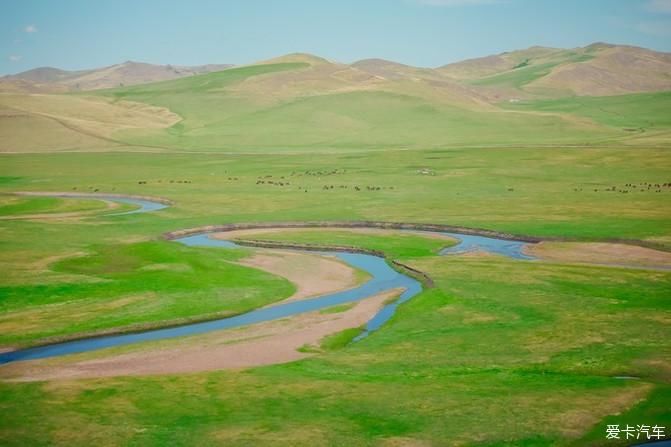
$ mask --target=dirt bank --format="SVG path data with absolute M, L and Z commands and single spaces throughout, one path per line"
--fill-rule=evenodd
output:
M 379 294 L 361 301 L 348 310 L 337 313 L 312 312 L 281 320 L 273 321 L 231 330 L 225 330 L 205 335 L 172 339 L 131 348 L 132 352 L 118 353 L 119 348 L 115 348 L 116 354 L 106 355 L 104 351 L 62 357 L 53 359 L 33 360 L 6 365 L 0 368 L 0 379 L 16 381 L 59 380 L 103 377 L 175 374 L 250 367 L 295 361 L 315 354 L 300 352 L 296 350 L 305 345 L 316 345 L 326 336 L 351 328 L 362 326 L 375 315 L 391 296 L 398 294 L 399 289 Z
M 263 270 L 286 278 L 296 286 L 296 292 L 284 302 L 296 300 L 335 292 L 355 287 L 360 283 L 359 279 L 366 279 L 362 274 L 358 274 L 356 270 L 332 256 L 324 256 L 315 254 L 263 249 L 259 249 L 255 254 L 239 262 L 240 264 Z
M 613 243 L 601 243 L 591 242 L 587 243 L 573 242 L 543 242 L 525 247 L 524 252 L 545 261 L 607 265 L 629 267 L 671 268 L 671 253 L 633 245 Z

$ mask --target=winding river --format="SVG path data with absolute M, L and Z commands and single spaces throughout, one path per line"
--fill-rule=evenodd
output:
M 355 288 L 308 299 L 269 306 L 231 317 L 167 328 L 146 330 L 141 332 L 88 338 L 23 349 L 0 354 L 0 364 L 18 361 L 52 357 L 85 352 L 142 342 L 161 340 L 176 337 L 199 334 L 274 320 L 317 310 L 341 304 L 355 302 L 394 288 L 403 290 L 395 301 L 384 306 L 366 325 L 365 330 L 353 340 L 360 340 L 386 323 L 394 314 L 398 306 L 421 292 L 422 284 L 417 280 L 392 268 L 382 257 L 367 254 L 342 251 L 323 251 L 318 253 L 334 256 L 351 266 L 366 272 L 372 277 L 369 281 Z M 461 242 L 440 252 L 441 256 L 476 250 L 500 254 L 516 259 L 533 259 L 522 252 L 526 242 L 446 232 L 442 233 L 457 239 Z M 93 198 L 131 204 L 139 208 L 127 212 L 111 214 L 107 216 L 148 212 L 166 208 L 167 204 L 145 199 L 101 195 L 91 196 L 80 194 L 57 195 L 53 196 L 79 198 Z M 240 246 L 231 241 L 211 238 L 205 231 L 174 239 L 174 241 L 189 246 L 236 248 Z
M 142 198 L 129 197 L 110 195 L 99 195 L 77 194 L 55 194 L 51 197 L 68 198 L 90 199 L 92 198 L 136 206 L 137 208 L 128 211 L 106 214 L 106 216 L 113 216 L 124 215 L 156 211 L 169 207 L 168 203 L 161 202 L 154 200 Z

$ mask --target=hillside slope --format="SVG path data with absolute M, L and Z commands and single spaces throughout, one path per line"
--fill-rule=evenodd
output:
M 42 67 L 11 75 L 0 78 L 0 91 L 13 91 L 19 90 L 18 85 L 22 91 L 29 93 L 42 92 L 84 91 L 154 82 L 173 79 L 222 70 L 233 66 L 229 64 L 213 64 L 191 67 L 187 66 L 157 65 L 138 62 L 128 61 L 120 64 L 89 70 L 70 71 L 49 67 Z
M 17 88 L 0 96 L 0 133 L 5 151 L 113 149 L 138 145 L 142 150 L 253 152 L 412 149 L 482 146 L 538 146 L 607 144 L 617 139 L 633 144 L 664 144 L 668 139 L 671 123 L 661 118 L 669 107 L 670 95 L 655 93 L 667 90 L 669 55 L 635 48 L 599 44 L 572 51 L 537 47 L 439 69 L 418 68 L 380 59 L 368 59 L 349 64 L 337 63 L 309 54 L 295 53 L 250 65 L 160 81 L 71 94 L 20 94 L 22 85 L 44 80 L 68 90 L 74 81 L 96 87 L 120 79 L 140 82 L 155 69 L 139 70 L 136 63 L 72 76 L 59 70 L 35 70 L 27 75 L 31 80 L 11 79 Z M 595 94 L 614 99 L 588 102 L 579 98 Z M 654 93 L 629 93 L 650 88 Z
M 0 152 L 22 152 L 72 150 L 102 150 L 122 146 L 122 142 L 115 140 L 112 136 L 119 130 L 132 128 L 146 130 L 169 127 L 179 121 L 179 117 L 165 108 L 127 101 L 117 101 L 113 102 L 106 98 L 69 95 L 16 95 L 2 94 L 0 98 Z
M 498 95 L 503 98 L 533 96 L 555 97 L 572 95 L 587 96 L 601 96 L 671 90 L 671 54 L 653 51 L 637 47 L 597 43 L 585 47 L 568 50 L 538 47 L 450 64 L 436 69 L 443 74 L 484 89 L 490 97 Z
M 184 119 L 170 128 L 150 131 L 133 130 L 117 133 L 116 137 L 132 144 L 195 150 L 256 151 L 351 149 L 419 148 L 485 144 L 492 145 L 526 144 L 569 141 L 578 142 L 614 136 L 615 132 L 583 118 L 563 116 L 559 114 L 503 111 L 486 102 L 476 90 L 441 75 L 410 67 L 376 63 L 339 64 L 309 55 L 290 55 L 254 65 L 166 82 L 101 91 L 100 95 L 165 107 Z

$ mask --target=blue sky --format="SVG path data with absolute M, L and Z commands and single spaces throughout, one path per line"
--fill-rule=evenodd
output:
M 259 0 L 204 0 L 200 1 L 144 0 L 93 1 L 85 0 L 0 0 L 0 74 L 13 73 L 40 66 L 54 66 L 67 69 L 91 68 L 132 60 L 163 64 L 190 65 L 210 63 L 244 64 L 292 52 L 308 52 L 342 62 L 352 62 L 361 58 L 378 57 L 419 66 L 438 66 L 454 61 L 537 45 L 561 47 L 576 47 L 599 41 L 636 45 L 671 52 L 671 0 Z

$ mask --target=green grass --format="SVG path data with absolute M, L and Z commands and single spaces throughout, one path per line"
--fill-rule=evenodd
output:
M 583 53 L 579 53 L 568 51 L 563 51 L 539 57 L 537 60 L 532 60 L 526 59 L 517 64 L 512 70 L 506 72 L 469 81 L 470 84 L 478 86 L 501 87 L 505 87 L 521 89 L 526 85 L 549 74 L 557 66 L 567 63 L 575 63 L 584 62 L 593 59 L 592 55 Z
M 223 312 L 236 312 L 289 295 L 289 289 L 278 289 L 264 281 L 254 284 L 254 271 L 246 268 L 244 276 L 251 298 L 246 305 L 231 304 L 222 298 L 234 294 L 234 281 L 220 276 L 221 271 L 240 271 L 244 268 L 227 264 L 225 259 L 210 266 L 201 266 L 195 250 L 164 243 L 144 243 L 167 231 L 215 223 L 305 220 L 375 220 L 453 224 L 541 236 L 565 236 L 588 240 L 611 238 L 648 239 L 671 245 L 670 192 L 605 192 L 608 187 L 640 182 L 667 183 L 670 164 L 666 149 L 549 149 L 388 151 L 383 158 L 368 154 L 324 154 L 317 159 L 305 155 L 261 156 L 98 154 L 4 155 L 0 175 L 16 178 L 2 187 L 4 192 L 35 189 L 56 191 L 93 189 L 165 197 L 175 200 L 175 206 L 154 213 L 86 218 L 82 221 L 1 221 L 0 269 L 4 272 L 0 305 L 6 313 L 3 343 L 24 343 L 43 338 L 143 324 L 155 324 Z M 410 260 L 432 256 L 449 242 L 410 234 L 394 237 L 333 231 L 325 232 L 266 236 L 270 238 L 316 243 L 355 245 L 387 252 L 393 259 Z M 284 186 L 256 183 L 267 175 L 273 175 L 272 180 L 292 183 Z M 212 279 L 208 286 L 196 290 L 201 273 Z M 181 266 L 174 256 L 190 256 L 191 261 Z M 107 271 L 118 266 L 134 267 L 131 271 Z M 430 168 L 436 175 L 421 175 L 423 168 Z M 152 265 L 166 266 L 164 270 L 146 270 Z M 87 203 L 77 198 L 71 206 Z M 40 326 L 47 318 L 54 323 Z M 219 251 L 210 256 L 226 257 Z M 103 271 L 86 271 L 95 266 Z
M 657 92 L 653 93 L 634 94 L 604 97 L 578 97 L 549 100 L 539 100 L 505 104 L 504 106 L 511 110 L 527 110 L 547 112 L 558 112 L 587 117 L 601 124 L 612 127 L 635 130 L 643 129 L 652 131 L 657 130 L 669 130 L 671 126 L 671 116 L 668 112 L 671 108 L 671 92 Z
M 362 332 L 362 328 L 350 328 L 328 336 L 321 340 L 320 344 L 320 348 L 325 351 L 333 351 L 337 350 L 342 349 L 351 343 L 354 338 L 358 336 Z
M 273 63 L 239 67 L 229 69 L 196 76 L 186 77 L 174 80 L 125 87 L 107 90 L 101 90 L 97 92 L 119 98 L 134 97 L 144 95 L 148 97 L 162 96 L 168 94 L 189 94 L 209 92 L 218 89 L 222 89 L 233 84 L 241 82 L 251 77 L 278 72 L 305 68 L 310 65 L 306 63 Z
M 499 147 L 567 144 L 576 145 L 602 145 L 632 136 L 630 132 L 597 120 L 576 119 L 572 112 L 564 114 L 541 113 L 533 107 L 503 110 L 499 106 L 486 104 L 477 96 L 451 86 L 397 80 L 378 84 L 345 74 L 330 73 L 303 61 L 253 65 L 168 81 L 76 94 L 33 97 L 7 94 L 0 105 L 8 116 L 0 121 L 0 150 L 15 152 L 73 150 L 148 151 L 265 153 L 349 151 L 397 149 L 430 149 L 493 146 Z M 583 52 L 541 52 L 539 57 L 524 57 L 514 70 L 471 81 L 475 85 L 522 89 L 529 83 L 542 77 L 561 64 L 587 61 L 594 56 Z M 653 102 L 642 100 L 635 109 L 620 107 L 618 121 L 642 121 L 641 114 L 648 116 L 668 115 Z M 162 112 L 139 107 L 137 103 L 165 108 Z M 168 110 L 182 119 L 175 123 L 175 115 L 168 116 Z
M 460 145 L 534 144 L 549 141 L 583 143 L 624 136 L 621 132 L 555 115 L 504 113 L 473 101 L 466 101 L 470 106 L 448 95 L 422 94 L 423 88 L 400 83 L 385 87 L 370 86 L 365 90 L 341 92 L 335 79 L 314 73 L 316 80 L 308 81 L 301 78 L 312 69 L 305 63 L 278 63 L 234 68 L 219 72 L 162 82 L 101 91 L 97 95 L 165 107 L 182 117 L 181 121 L 166 129 L 134 129 L 117 131 L 113 137 L 128 144 L 180 150 L 252 152 L 312 151 L 316 149 L 329 150 L 369 150 L 385 148 L 431 148 Z M 513 76 L 515 85 L 525 83 L 555 66 L 554 62 L 548 64 L 530 65 L 499 76 Z M 321 90 L 312 85 L 324 85 Z
M 319 311 L 322 314 L 328 314 L 344 312 L 352 308 L 355 305 L 352 303 L 348 304 L 346 304 L 338 305 L 326 308 Z
M 0 192 L 92 190 L 167 197 L 176 205 L 154 213 L 53 221 L 0 221 L 0 339 L 3 345 L 22 345 L 46 339 L 239 312 L 284 298 L 294 290 L 286 280 L 232 263 L 246 251 L 191 248 L 158 239 L 162 232 L 208 224 L 302 220 L 373 220 L 454 224 L 538 236 L 564 236 L 587 240 L 614 238 L 650 239 L 671 247 L 671 191 L 606 192 L 606 188 L 641 182 L 668 183 L 671 170 L 668 140 L 649 146 L 560 147 L 556 138 L 595 141 L 560 119 L 525 112 L 564 112 L 590 118 L 607 127 L 667 128 L 666 94 L 517 105 L 528 123 L 511 113 L 473 114 L 399 94 L 355 93 L 268 104 L 229 94 L 245 78 L 270 74 L 246 69 L 238 72 L 107 92 L 121 99 L 144 100 L 178 109 L 185 121 L 166 132 L 125 134 L 133 141 L 168 145 L 177 149 L 226 148 L 269 152 L 291 146 L 311 153 L 270 155 L 105 153 L 3 154 L 0 166 Z M 362 235 L 329 230 L 323 233 L 298 232 L 280 238 L 381 249 L 430 275 L 437 285 L 404 304 L 386 326 L 357 344 L 346 344 L 353 332 L 325 340 L 336 348 L 299 362 L 240 371 L 34 383 L 0 382 L 0 445 L 400 445 L 424 442 L 430 445 L 479 445 L 576 446 L 604 444 L 604 424 L 648 424 L 669 420 L 671 372 L 669 338 L 671 273 L 516 261 L 498 257 L 439 257 L 434 254 L 446 242 L 414 235 Z M 33 200 L 2 204 L 7 214 L 96 206 L 100 202 Z M 508 148 L 465 148 L 457 142 L 495 142 Z M 420 150 L 390 150 L 410 143 Z M 619 380 L 614 376 L 637 376 L 640 380 Z M 613 118 L 612 110 L 624 113 L 627 119 Z M 314 153 L 329 146 L 341 151 Z M 625 131 L 608 129 L 607 136 Z
M 106 206 L 104 202 L 94 200 L 78 199 L 64 199 L 53 197 L 33 197 L 5 196 L 0 198 L 0 216 L 18 216 L 36 214 L 67 213 L 72 212 L 95 211 L 105 210 Z
M 167 197 L 175 201 L 176 206 L 151 214 L 107 217 L 94 233 L 77 231 L 79 224 L 3 223 L 9 251 L 56 246 L 70 249 L 103 242 L 117 243 L 131 236 L 153 238 L 165 231 L 212 223 L 296 220 L 374 220 L 443 223 L 543 236 L 548 235 L 577 237 L 587 239 L 612 238 L 663 238 L 671 236 L 668 211 L 671 194 L 666 190 L 660 193 L 653 191 L 622 193 L 604 191 L 612 186 L 622 189 L 626 183 L 668 183 L 671 166 L 667 148 L 623 148 L 467 149 L 386 152 L 384 158 L 365 153 L 308 155 L 246 156 L 191 154 L 92 154 L 4 155 L 0 175 L 15 175 L 23 177 L 2 190 L 81 190 L 92 187 L 102 191 Z M 291 183 L 284 186 L 257 184 L 258 178 L 273 175 L 272 181 Z M 27 242 L 35 232 L 44 234 L 39 243 Z M 436 175 L 421 175 L 423 168 L 432 169 Z M 190 180 L 188 184 L 170 183 L 171 180 Z M 374 191 L 366 190 L 367 186 L 380 187 Z M 338 174 L 327 174 L 337 168 Z
M 0 385 L 0 407 L 6 416 L 0 420 L 0 433 L 4 445 L 85 444 L 99 438 L 112 445 L 209 445 L 378 445 L 396 442 L 425 442 L 430 444 L 571 446 L 602 445 L 605 423 L 654 423 L 668 420 L 669 397 L 669 327 L 664 322 L 671 314 L 666 298 L 671 282 L 671 274 L 576 266 L 554 266 L 493 258 L 449 259 L 426 256 L 416 264 L 438 279 L 436 288 L 405 303 L 389 325 L 360 342 L 343 348 L 340 334 L 336 349 L 304 361 L 249 370 L 169 376 Z M 641 377 L 631 381 L 615 379 L 618 374 Z
M 362 236 L 330 231 L 321 239 L 381 248 L 412 258 L 411 265 L 430 274 L 437 286 L 406 303 L 386 327 L 356 345 L 345 344 L 352 334 L 338 334 L 333 340 L 334 348 L 305 361 L 250 370 L 169 376 L 0 385 L 0 437 L 2 445 L 90 445 L 93 439 L 109 445 L 267 445 L 373 445 L 414 440 L 435 444 L 459 442 L 465 445 L 583 445 L 601 442 L 604 423 L 650 423 L 667 419 L 669 370 L 668 292 L 671 288 L 670 273 L 518 262 L 499 258 L 448 258 L 433 256 L 436 240 L 414 236 Z M 99 218 L 95 233 L 83 231 L 84 223 L 3 222 L 7 278 L 18 287 L 34 291 L 38 283 L 69 284 L 61 275 L 83 275 L 145 293 L 155 288 L 154 275 L 209 291 L 211 282 L 227 281 L 224 269 L 234 252 L 188 248 L 166 242 L 138 243 L 129 239 L 155 236 L 166 229 L 227 221 L 370 217 L 385 213 L 388 220 L 422 220 L 413 210 L 425 210 L 432 199 L 426 192 L 436 188 L 432 217 L 445 222 L 478 215 L 473 211 L 486 203 L 493 219 L 479 222 L 491 228 L 540 229 L 558 234 L 568 225 L 548 225 L 548 194 L 592 177 L 605 181 L 622 173 L 639 178 L 662 177 L 664 153 L 650 150 L 633 158 L 627 151 L 560 150 L 534 154 L 529 151 L 425 152 L 420 162 L 415 154 L 394 154 L 374 167 L 360 158 L 337 157 L 315 160 L 298 156 L 278 161 L 274 176 L 298 167 L 314 169 L 337 165 L 353 171 L 348 174 L 300 179 L 316 191 L 324 183 L 359 183 L 370 178 L 395 188 L 380 195 L 347 191 L 301 193 L 254 185 L 257 177 L 268 172 L 261 161 L 209 157 L 145 156 L 157 163 L 140 163 L 137 154 L 114 158 L 119 168 L 105 181 L 143 191 L 133 179 L 138 175 L 152 179 L 178 177 L 196 180 L 192 184 L 148 183 L 148 193 L 175 198 L 176 207 L 153 214 Z M 652 193 L 649 203 L 620 195 L 586 194 L 553 197 L 553 212 L 574 220 L 573 231 L 583 235 L 668 235 L 668 228 L 654 224 L 651 214 L 669 199 Z M 19 268 L 48 254 L 81 249 L 91 251 L 88 257 L 61 260 L 39 282 Z M 12 169 L 28 181 L 44 176 L 38 156 L 12 156 Z M 54 155 L 46 165 L 64 167 L 63 177 L 50 177 L 53 188 L 71 181 L 66 166 L 87 160 L 85 155 Z M 541 209 L 525 215 L 532 207 L 496 206 L 501 196 L 514 199 L 522 183 L 537 186 L 523 195 Z M 575 208 L 579 198 L 603 215 L 592 223 Z M 437 176 L 420 176 L 414 171 L 424 163 L 430 163 Z M 74 292 L 62 296 L 78 308 L 82 303 Z M 613 379 L 617 375 L 639 376 L 635 382 Z M 269 284 L 256 280 L 254 291 L 268 290 Z M 201 293 L 198 298 L 212 305 L 212 293 Z M 256 212 L 256 218 L 237 208 L 243 204 Z M 605 171 L 600 157 L 609 157 L 611 168 Z M 170 266 L 164 270 L 142 269 L 155 264 Z M 180 264 L 196 265 L 192 273 L 176 266 Z M 532 222 L 544 214 L 546 228 Z M 419 244 L 425 244 L 420 252 L 408 251 Z M 229 174 L 244 180 L 228 182 Z M 122 169 L 142 164 L 143 170 Z M 87 175 L 98 175 L 94 164 Z
M 443 248 L 457 244 L 456 240 L 436 238 L 402 232 L 398 232 L 392 236 L 361 233 L 344 230 L 321 229 L 317 231 L 312 230 L 283 232 L 260 232 L 241 239 L 247 239 L 268 241 L 291 242 L 315 245 L 333 245 L 349 247 L 356 247 L 383 252 L 393 259 L 408 259 L 436 255 Z
M 241 151 L 254 152 L 265 151 L 277 152 L 315 148 L 347 150 L 390 148 L 426 148 L 465 144 L 532 144 L 551 140 L 558 141 L 584 142 L 617 136 L 616 132 L 594 126 L 587 126 L 561 117 L 537 115 L 475 111 L 444 104 L 431 102 L 418 97 L 393 93 L 372 91 L 339 93 L 286 100 L 281 103 L 259 106 L 253 98 L 224 96 L 211 104 L 212 95 L 204 94 L 201 102 L 196 94 L 190 101 L 194 104 L 172 104 L 157 97 L 142 95 L 130 95 L 129 99 L 169 107 L 185 118 L 183 122 L 167 130 L 153 131 L 130 131 L 117 134 L 118 138 L 130 143 L 184 149 Z
M 0 344 L 7 345 L 39 343 L 47 340 L 111 330 L 124 330 L 135 327 L 146 327 L 241 313 L 287 297 L 294 291 L 294 286 L 284 279 L 257 270 L 231 263 L 247 253 L 243 250 L 236 251 L 187 248 L 171 242 L 147 242 L 134 244 L 93 246 L 91 255 L 62 260 L 51 266 L 51 270 L 63 276 L 59 281 L 3 286 L 0 290 L 0 325 L 3 329 Z
M 671 411 L 669 410 L 671 402 L 671 387 L 666 385 L 656 387 L 647 399 L 634 406 L 621 415 L 615 415 L 607 417 L 594 427 L 592 431 L 582 439 L 580 443 L 574 445 L 583 445 L 587 444 L 596 445 L 603 442 L 604 435 L 608 425 L 619 425 L 623 430 L 626 425 L 635 426 L 636 424 L 629 423 L 625 421 L 646 421 L 643 425 L 666 427 L 664 431 L 668 439 L 668 422 L 671 417 Z M 634 438 L 627 440 L 626 434 L 621 433 L 620 440 L 610 440 L 609 445 L 618 446 L 626 446 L 630 445 Z M 645 434 L 643 432 L 640 439 L 635 442 L 646 442 Z
M 442 90 L 427 84 L 401 81 L 377 85 L 325 75 L 308 63 L 296 62 L 254 65 L 156 83 L 69 95 L 56 95 L 29 101 L 19 95 L 7 96 L 2 105 L 13 118 L 0 120 L 1 150 L 15 152 L 75 150 L 215 152 L 258 153 L 376 151 L 388 149 L 430 149 L 493 146 L 499 147 L 567 144 L 576 145 L 600 145 L 631 137 L 631 132 L 598 120 L 576 119 L 572 110 L 565 114 L 538 113 L 537 108 L 521 106 L 503 111 L 497 106 L 486 105 L 462 91 Z M 545 75 L 562 63 L 586 61 L 593 56 L 581 53 L 564 52 L 549 54 L 511 71 L 472 81 L 475 85 L 520 88 Z M 620 121 L 642 121 L 641 115 L 652 116 L 667 115 L 655 103 L 642 100 L 635 109 L 619 108 Z M 137 119 L 122 123 L 108 122 L 131 113 L 133 102 L 166 108 L 182 119 L 166 128 L 174 120 L 156 111 L 138 110 Z M 44 107 L 54 114 L 48 117 L 38 114 Z M 96 114 L 105 114 L 96 125 Z M 28 112 L 16 112 L 24 106 Z M 576 110 L 577 117 L 585 115 Z
M 508 87 L 521 88 L 525 85 L 550 73 L 558 64 L 549 61 L 548 63 L 529 65 L 517 68 L 513 71 L 509 71 L 504 73 L 471 81 L 470 83 L 474 85 L 485 86 L 503 86 Z

